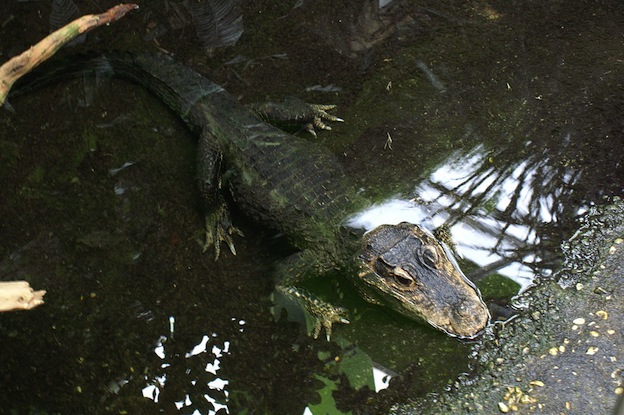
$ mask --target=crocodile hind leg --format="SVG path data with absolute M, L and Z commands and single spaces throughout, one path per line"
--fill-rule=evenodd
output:
M 328 121 L 335 122 L 344 122 L 344 120 L 328 112 L 334 109 L 337 105 L 310 104 L 295 98 L 287 98 L 282 102 L 277 103 L 271 102 L 253 104 L 249 107 L 267 122 L 286 131 L 293 130 L 303 130 L 307 131 L 316 137 L 316 133 L 315 128 L 326 130 L 331 130 L 330 126 L 326 124 Z
M 205 215 L 205 230 L 204 241 L 201 242 L 204 253 L 213 246 L 215 254 L 215 261 L 219 257 L 221 250 L 221 242 L 225 243 L 233 254 L 237 255 L 232 236 L 236 234 L 242 236 L 242 232 L 232 224 L 227 205 L 222 193 L 222 183 L 221 176 L 223 157 L 214 139 L 209 134 L 204 132 L 198 141 L 197 158 L 197 174 L 198 186 Z

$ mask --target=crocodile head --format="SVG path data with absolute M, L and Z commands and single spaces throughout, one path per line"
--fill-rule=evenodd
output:
M 364 235 L 363 249 L 359 256 L 364 265 L 362 271 L 359 275 L 366 289 L 368 299 L 373 302 L 387 305 L 410 318 L 422 320 L 452 336 L 464 339 L 472 339 L 479 335 L 488 323 L 490 316 L 478 290 L 464 275 L 458 266 L 448 248 L 427 231 L 414 224 L 404 222 L 397 225 L 382 225 Z

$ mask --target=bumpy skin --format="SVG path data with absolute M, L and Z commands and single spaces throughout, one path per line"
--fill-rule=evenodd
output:
M 363 287 L 372 286 L 371 295 L 377 297 L 379 302 L 387 304 L 401 313 L 410 317 L 418 316 L 431 325 L 453 336 L 468 339 L 475 337 L 489 321 L 489 314 L 476 288 L 463 274 L 453 260 L 449 248 L 419 226 L 404 222 L 394 226 L 382 225 L 364 236 L 364 247 L 360 257 L 370 268 L 359 275 Z
M 99 74 L 107 72 L 133 80 L 145 86 L 162 99 L 194 129 L 199 129 L 198 156 L 198 175 L 199 187 L 205 200 L 209 241 L 218 247 L 223 240 L 232 246 L 231 233 L 236 231 L 230 223 L 220 195 L 221 182 L 220 173 L 224 166 L 228 169 L 227 184 L 237 205 L 249 216 L 285 235 L 300 251 L 276 266 L 280 291 L 300 299 L 316 320 L 315 337 L 323 326 L 329 336 L 333 322 L 347 322 L 342 315 L 344 311 L 321 301 L 292 287 L 296 280 L 308 276 L 316 276 L 338 269 L 354 278 L 356 286 L 364 287 L 366 299 L 386 304 L 411 318 L 423 320 L 453 336 L 468 338 L 475 337 L 487 324 L 489 314 L 476 288 L 465 279 L 442 245 L 416 225 L 406 224 L 383 226 L 363 236 L 344 228 L 344 220 L 348 215 L 367 205 L 343 173 L 333 155 L 312 141 L 290 135 L 264 121 L 259 114 L 244 107 L 220 87 L 188 68 L 162 56 L 116 53 L 91 59 L 90 64 Z

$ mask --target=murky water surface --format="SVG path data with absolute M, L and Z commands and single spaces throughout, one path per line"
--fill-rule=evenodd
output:
M 14 111 L 0 113 L 0 280 L 28 279 L 36 289 L 47 289 L 46 304 L 33 311 L 5 313 L 0 316 L 2 383 L 0 407 L 19 413 L 382 413 L 392 405 L 444 387 L 460 373 L 469 371 L 469 346 L 385 309 L 365 302 L 342 276 L 308 283 L 307 288 L 350 310 L 351 325 L 337 327 L 331 342 L 310 339 L 302 325 L 273 312 L 271 268 L 289 250 L 275 234 L 234 213 L 245 237 L 236 239 L 238 256 L 224 255 L 216 263 L 197 243 L 203 224 L 194 182 L 194 136 L 170 111 L 143 89 L 120 80 L 85 78 L 61 83 L 11 100 Z M 450 228 L 463 270 L 480 288 L 495 317 L 508 317 L 510 297 L 559 266 L 558 244 L 573 232 L 576 217 L 605 196 L 622 193 L 621 143 L 623 131 L 623 6 L 618 2 L 488 2 L 352 1 L 346 9 L 332 1 L 294 1 L 282 2 L 245 2 L 232 14 L 222 13 L 218 34 L 208 26 L 213 7 L 200 2 L 153 1 L 118 23 L 89 34 L 84 42 L 65 49 L 61 54 L 107 49 L 166 51 L 209 77 L 246 103 L 295 95 L 310 102 L 336 103 L 345 122 L 319 134 L 318 143 L 329 147 L 374 205 L 350 218 L 352 226 L 364 227 L 410 220 L 433 230 L 444 223 Z M 116 2 L 59 2 L 56 12 L 46 3 L 9 1 L 0 28 L 2 62 L 41 38 L 73 3 L 83 13 L 100 12 Z

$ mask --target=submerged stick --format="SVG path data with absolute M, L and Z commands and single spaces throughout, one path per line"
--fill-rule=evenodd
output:
M 10 90 L 14 83 L 21 77 L 52 56 L 65 44 L 84 33 L 88 32 L 92 29 L 118 20 L 130 11 L 138 9 L 138 5 L 134 4 L 120 4 L 103 13 L 95 15 L 86 15 L 79 18 L 62 27 L 49 35 L 28 50 L 4 63 L 0 68 L 0 105 L 3 105 Z

